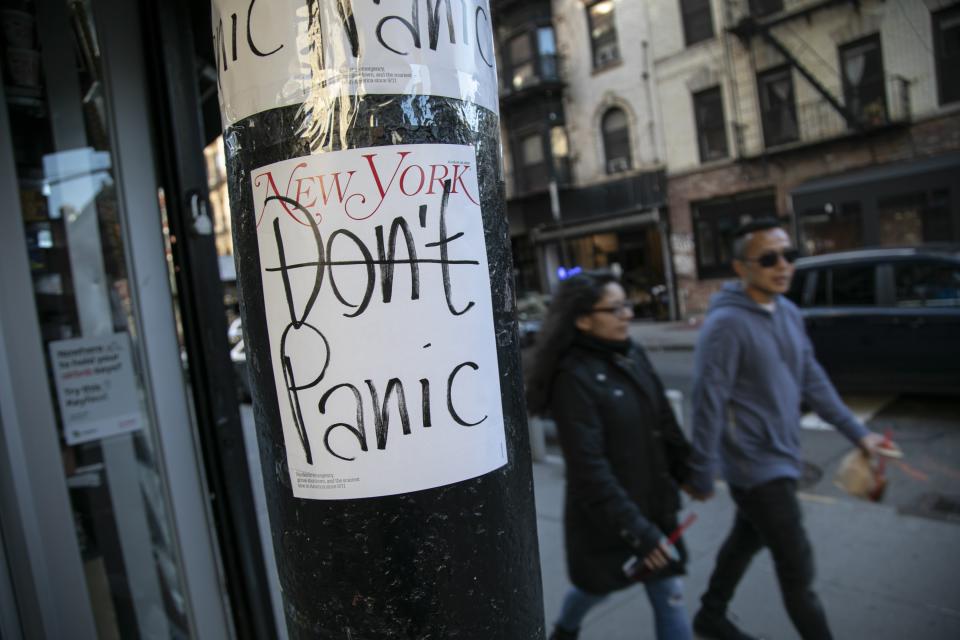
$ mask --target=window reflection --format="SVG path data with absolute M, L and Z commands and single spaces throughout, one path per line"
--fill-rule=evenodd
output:
M 98 632 L 100 638 L 189 637 L 188 611 L 179 573 L 179 561 L 166 496 L 166 484 L 158 465 L 148 390 L 142 381 L 137 323 L 133 315 L 123 226 L 126 222 L 118 197 L 108 122 L 108 101 L 102 80 L 98 36 L 88 1 L 49 0 L 42 5 L 46 27 L 38 32 L 34 3 L 18 3 L 19 29 L 3 24 L 7 47 L 2 69 L 22 211 L 36 306 L 57 416 L 64 481 L 68 488 L 75 526 L 65 534 L 76 536 Z M 18 53 L 10 56 L 10 34 L 16 31 Z
M 615 20 L 614 4 L 613 0 L 602 0 L 589 6 L 587 10 L 589 31 L 593 58 L 593 65 L 595 69 L 599 69 L 619 61 L 620 57 Z
M 804 250 L 807 255 L 814 255 L 857 248 L 862 245 L 863 227 L 861 208 L 859 202 L 842 203 L 839 208 L 829 205 L 822 210 L 810 210 L 803 212 L 799 220 Z

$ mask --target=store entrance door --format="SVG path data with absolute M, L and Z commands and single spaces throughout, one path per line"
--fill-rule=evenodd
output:
M 2 616 L 4 638 L 15 625 L 24 638 L 230 638 L 234 633 L 223 593 L 202 468 L 185 381 L 166 254 L 148 99 L 137 3 L 112 0 L 21 0 L 2 4 L 3 84 L 0 90 L 0 304 L 0 524 L 12 588 L 17 611 Z

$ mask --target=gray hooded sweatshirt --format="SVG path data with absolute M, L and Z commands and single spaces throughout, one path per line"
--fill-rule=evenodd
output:
M 801 471 L 800 430 L 801 402 L 805 402 L 822 418 L 855 443 L 868 432 L 842 402 L 827 376 L 815 359 L 800 313 L 792 302 L 779 295 L 772 313 L 751 299 L 739 283 L 728 283 L 713 298 L 696 346 L 693 397 L 693 448 L 690 483 L 697 492 L 710 493 L 719 470 L 731 486 L 747 489 L 778 478 L 799 478 Z

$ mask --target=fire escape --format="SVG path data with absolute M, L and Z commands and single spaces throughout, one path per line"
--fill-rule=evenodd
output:
M 566 140 L 563 101 L 564 84 L 561 78 L 552 19 L 550 0 L 495 0 L 492 5 L 498 52 L 498 64 L 500 71 L 500 108 L 511 159 L 513 196 L 520 196 L 545 192 L 551 182 L 562 184 L 569 182 L 569 161 L 564 153 Z
M 727 29 L 737 38 L 748 52 L 755 41 L 759 40 L 780 54 L 789 66 L 800 74 L 842 120 L 849 132 L 859 132 L 909 118 L 908 82 L 899 77 L 892 110 L 885 107 L 884 112 L 879 118 L 875 116 L 869 117 L 864 113 L 851 110 L 845 102 L 832 93 L 789 46 L 774 33 L 776 27 L 803 20 L 810 24 L 825 11 L 848 5 L 853 11 L 860 11 L 861 0 L 727 0 L 728 23 L 734 25 Z M 887 94 L 884 85 L 884 101 Z

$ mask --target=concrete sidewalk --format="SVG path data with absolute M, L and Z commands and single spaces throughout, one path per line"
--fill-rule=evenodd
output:
M 806 524 L 814 544 L 818 570 L 817 589 L 825 605 L 836 638 L 883 640 L 910 638 L 929 640 L 954 640 L 960 637 L 960 551 L 957 525 L 901 515 L 891 507 L 803 493 Z M 547 628 L 551 628 L 568 585 L 562 533 L 563 465 L 557 461 L 534 464 L 535 489 Z M 797 638 L 783 608 L 768 551 L 760 553 L 741 584 L 731 609 L 744 629 L 769 639 Z M 686 585 L 688 612 L 693 613 L 713 567 L 714 557 L 732 522 L 733 505 L 723 487 L 712 501 L 687 507 L 699 516 L 686 538 L 691 554 Z M 634 640 L 653 637 L 652 613 L 641 586 L 614 594 L 587 616 L 580 640 Z
M 645 349 L 654 351 L 667 350 L 694 350 L 702 318 L 694 318 L 688 321 L 668 322 L 634 321 L 630 327 L 630 336 L 636 342 L 642 345 Z

